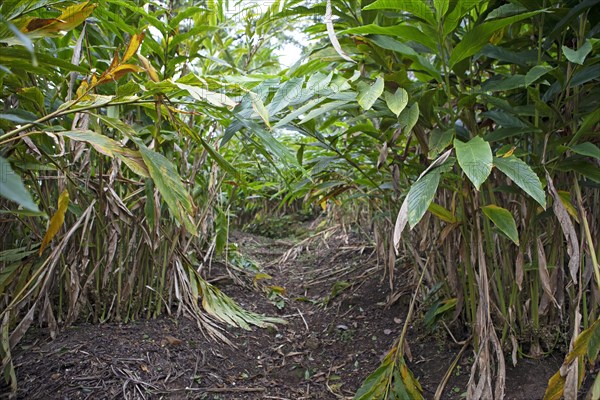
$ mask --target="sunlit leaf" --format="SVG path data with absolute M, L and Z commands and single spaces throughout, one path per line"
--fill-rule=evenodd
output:
M 398 88 L 394 94 L 386 92 L 385 95 L 385 99 L 389 109 L 398 117 L 405 108 L 408 103 L 408 94 L 406 90 L 402 88 Z
M 270 127 L 269 117 L 269 113 L 263 102 L 259 96 L 255 92 L 250 92 L 249 95 L 251 99 L 253 109 L 260 117 L 267 126 Z
M 123 55 L 121 62 L 124 62 L 128 60 L 134 55 L 136 54 L 145 37 L 145 32 L 140 33 L 142 34 L 138 34 L 132 35 L 127 48 Z
M 384 80 L 382 77 L 378 77 L 374 84 L 370 85 L 364 82 L 359 83 L 357 100 L 359 104 L 364 110 L 368 110 L 372 107 L 376 100 L 380 97 L 383 92 L 384 88 Z

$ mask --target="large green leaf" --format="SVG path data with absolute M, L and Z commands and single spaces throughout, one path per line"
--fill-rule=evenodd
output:
M 383 92 L 384 88 L 384 80 L 382 77 L 378 77 L 373 85 L 369 85 L 363 82 L 359 83 L 359 92 L 357 98 L 359 105 L 365 110 L 371 109 L 376 100 L 380 97 Z
M 394 94 L 387 92 L 385 94 L 385 99 L 389 109 L 398 117 L 405 108 L 408 103 L 408 94 L 406 90 L 402 88 L 398 88 Z
M 498 19 L 483 23 L 474 27 L 471 31 L 467 32 L 453 50 L 448 63 L 450 68 L 454 66 L 459 62 L 473 55 L 483 48 L 488 43 L 492 35 L 506 26 L 538 14 L 543 11 L 540 10 L 504 18 Z
M 137 143 L 144 161 L 148 168 L 149 173 L 155 185 L 161 194 L 171 213 L 180 223 L 182 223 L 191 234 L 197 235 L 197 230 L 192 215 L 194 211 L 193 200 L 185 188 L 176 168 L 166 157 L 161 154 L 151 150 L 140 141 Z
M 435 195 L 439 184 L 441 175 L 439 170 L 433 170 L 421 178 L 412 185 L 407 196 L 408 223 L 412 229 L 420 221 L 427 210 Z
M 491 172 L 493 157 L 489 143 L 483 140 L 480 136 L 476 136 L 467 143 L 462 142 L 455 138 L 454 145 L 459 165 L 473 184 L 478 191 L 480 186 L 487 178 Z
M 407 134 L 412 130 L 418 121 L 419 115 L 419 105 L 416 101 L 408 108 L 404 108 L 400 115 L 398 120 L 400 125 L 404 130 Z
M 576 50 L 571 49 L 566 46 L 562 45 L 562 51 L 565 56 L 570 62 L 578 64 L 582 66 L 588 54 L 591 52 L 592 48 L 590 41 L 586 40 L 580 48 Z
M 149 173 L 140 153 L 138 151 L 132 150 L 120 144 L 116 141 L 106 136 L 102 135 L 90 130 L 78 130 L 76 131 L 60 131 L 55 133 L 62 136 L 67 137 L 74 141 L 85 142 L 89 143 L 97 151 L 102 154 L 112 157 L 116 157 L 120 159 L 135 173 L 143 177 L 149 177 Z
M 16 203 L 25 209 L 37 213 L 41 213 L 33 200 L 30 194 L 25 187 L 19 176 L 14 172 L 9 162 L 0 156 L 0 196 L 1 196 Z
M 403 24 L 391 26 L 381 26 L 373 24 L 347 29 L 339 33 L 345 34 L 374 35 L 372 34 L 394 36 L 400 39 L 404 42 L 414 41 L 425 46 L 434 51 L 438 50 L 435 38 L 427 35 L 417 28 L 409 25 Z
M 495 167 L 496 167 L 505 174 L 516 184 L 527 193 L 545 209 L 546 207 L 546 200 L 542 185 L 538 177 L 532 169 L 524 162 L 514 156 L 512 156 L 505 158 L 494 158 L 493 162 Z
M 430 23 L 431 25 L 436 26 L 436 21 L 433 12 L 423 0 L 378 0 L 363 8 L 366 10 L 391 9 L 395 10 L 407 12 Z
M 582 155 L 592 157 L 600 160 L 600 150 L 597 146 L 592 143 L 588 142 L 583 142 L 585 143 L 582 143 L 572 147 L 571 150 L 576 153 Z
M 516 224 L 514 218 L 510 212 L 504 208 L 494 205 L 483 206 L 482 209 L 485 215 L 493 222 L 495 226 L 499 228 L 501 232 L 505 234 L 509 238 L 517 245 L 519 245 L 519 239 Z

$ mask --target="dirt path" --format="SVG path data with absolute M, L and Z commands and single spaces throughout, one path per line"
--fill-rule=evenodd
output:
M 251 331 L 227 328 L 228 335 L 238 348 L 206 340 L 193 322 L 183 318 L 176 320 L 167 318 L 126 324 L 80 325 L 66 329 L 53 341 L 48 341 L 44 330 L 32 331 L 18 347 L 15 358 L 20 385 L 19 399 L 119 399 L 123 398 L 208 399 L 336 399 L 351 398 L 366 376 L 374 370 L 402 329 L 410 296 L 405 273 L 397 278 L 396 286 L 407 289 L 392 306 L 386 306 L 389 291 L 381 279 L 382 270 L 369 246 L 355 237 L 332 231 L 332 236 L 322 235 L 288 251 L 292 242 L 236 233 L 231 239 L 239 243 L 241 253 L 256 259 L 271 278 L 256 281 L 257 288 L 239 286 L 224 277 L 227 271 L 215 264 L 209 277 L 215 279 L 221 289 L 249 310 L 285 318 L 289 323 L 274 329 L 255 329 Z M 430 399 L 460 346 L 441 339 L 418 333 L 416 328 L 410 331 L 409 339 L 412 356 L 409 366 L 423 385 L 425 398 Z M 540 361 L 522 360 L 517 369 L 509 369 L 507 380 L 507 399 L 542 399 L 546 382 L 561 362 L 557 358 Z M 472 354 L 468 350 L 460 361 L 447 386 L 443 399 L 460 399 L 467 381 Z M 287 261 L 278 262 L 285 253 Z

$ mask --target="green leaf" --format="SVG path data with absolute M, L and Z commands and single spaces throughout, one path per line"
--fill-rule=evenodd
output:
M 449 6 L 449 0 L 433 0 L 434 7 L 436 12 L 436 17 L 438 21 L 441 21 L 442 19 L 446 14 L 448 10 Z
M 143 177 L 149 177 L 149 173 L 140 153 L 140 152 L 132 150 L 120 144 L 116 141 L 106 136 L 102 135 L 90 130 L 78 130 L 74 131 L 62 131 L 54 132 L 58 135 L 63 136 L 75 141 L 89 143 L 94 149 L 100 153 L 110 157 L 116 157 L 123 161 L 133 172 Z
M 251 99 L 252 105 L 252 107 L 260 117 L 267 126 L 270 127 L 269 117 L 269 113 L 260 97 L 260 96 L 253 92 L 249 93 Z
M 480 136 L 476 136 L 468 142 L 464 143 L 455 138 L 454 145 L 459 165 L 473 184 L 478 191 L 480 186 L 487 178 L 491 172 L 493 158 L 491 149 L 489 143 L 483 140 Z
M 9 162 L 0 156 L 0 196 L 1 196 L 16 203 L 25 209 L 33 212 L 42 214 L 33 200 L 30 194 L 25 187 L 19 176 L 13 171 Z
M 150 175 L 168 207 L 171 213 L 179 222 L 183 224 L 190 233 L 197 236 L 197 231 L 192 216 L 194 209 L 192 199 L 185 188 L 181 179 L 174 165 L 163 155 L 151 150 L 138 140 L 137 143 L 144 161 L 147 166 Z
M 535 200 L 545 209 L 546 207 L 546 203 L 545 194 L 540 181 L 538 177 L 532 169 L 524 162 L 514 156 L 511 156 L 506 158 L 494 158 L 493 162 L 495 167 L 496 167 L 506 175 L 516 184 Z
M 414 183 L 411 187 L 407 196 L 408 212 L 408 222 L 411 229 L 420 221 L 427 210 L 434 197 L 438 187 L 441 175 L 438 170 L 433 170 Z
M 595 145 L 594 144 L 589 142 L 585 142 L 572 147 L 571 150 L 576 153 L 582 155 L 592 157 L 600 160 L 600 148 L 599 148 Z
M 410 108 L 405 108 L 402 112 L 399 117 L 399 123 L 403 128 L 407 135 L 414 127 L 418 121 L 419 115 L 419 105 L 416 101 Z
M 485 22 L 475 27 L 464 35 L 460 41 L 453 50 L 449 60 L 449 67 L 452 68 L 459 62 L 473 55 L 483 48 L 488 43 L 492 35 L 506 26 L 538 14 L 543 10 L 539 10 L 509 17 Z
M 398 88 L 394 94 L 386 92 L 384 96 L 389 109 L 398 117 L 405 108 L 408 102 L 408 94 L 406 90 L 402 88 Z
M 359 85 L 359 92 L 357 98 L 359 105 L 365 110 L 371 109 L 376 100 L 380 97 L 383 92 L 384 88 L 384 79 L 379 76 L 373 85 L 369 85 L 365 83 L 361 82 Z
M 494 224 L 503 233 L 509 238 L 518 246 L 519 244 L 519 239 L 516 224 L 514 219 L 511 213 L 507 210 L 501 207 L 494 205 L 483 206 L 482 209 L 484 213 Z
M 575 134 L 569 142 L 569 147 L 575 143 L 582 137 L 592 134 L 596 128 L 596 126 L 600 121 L 600 112 L 592 112 L 586 116 L 585 116 L 579 128 Z
M 389 384 L 390 376 L 394 369 L 394 364 L 386 358 L 378 368 L 366 378 L 361 387 L 357 391 L 354 397 L 354 400 L 363 400 L 382 399 Z
M 389 26 L 380 26 L 376 24 L 370 24 L 363 26 L 347 29 L 339 33 L 343 34 L 366 35 L 384 35 L 393 36 L 402 40 L 402 42 L 406 42 L 413 41 L 423 45 L 436 52 L 437 48 L 435 39 L 427 35 L 417 28 L 416 27 L 404 24 Z
M 454 129 L 449 129 L 442 131 L 438 129 L 434 129 L 430 134 L 428 144 L 429 149 L 428 158 L 432 159 L 438 156 L 441 151 L 443 150 L 452 142 L 454 134 Z
M 378 0 L 363 8 L 366 10 L 391 9 L 395 10 L 407 12 L 429 23 L 434 26 L 436 25 L 436 21 L 433 12 L 426 3 L 422 0 Z
M 590 41 L 586 40 L 582 46 L 578 50 L 574 50 L 567 47 L 563 45 L 562 47 L 562 51 L 565 56 L 570 62 L 575 63 L 580 65 L 584 65 L 583 64 L 587 56 L 592 50 L 592 46 Z

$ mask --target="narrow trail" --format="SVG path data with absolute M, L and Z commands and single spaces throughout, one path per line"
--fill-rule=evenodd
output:
M 350 399 L 367 376 L 374 371 L 402 329 L 411 291 L 406 290 L 388 307 L 389 290 L 382 280 L 382 271 L 371 248 L 357 237 L 333 229 L 296 244 L 288 240 L 277 240 L 239 232 L 232 234 L 231 241 L 238 243 L 239 253 L 261 266 L 260 273 L 253 272 L 246 277 L 244 286 L 236 284 L 222 263 L 214 262 L 207 278 L 243 307 L 257 313 L 284 318 L 288 323 L 272 329 L 254 329 L 250 331 L 226 327 L 227 335 L 237 348 L 207 340 L 188 318 L 162 318 L 125 324 L 108 323 L 99 325 L 80 324 L 63 330 L 54 341 L 49 341 L 45 330 L 32 330 L 18 348 L 15 360 L 20 386 L 18 398 L 27 399 L 267 399 L 290 400 L 313 399 Z M 408 365 L 423 384 L 425 399 L 430 399 L 460 346 L 442 339 L 416 333 L 411 327 L 409 340 L 412 357 Z M 555 371 L 556 362 L 522 364 L 535 375 L 526 374 L 518 381 L 508 379 L 508 399 L 540 399 L 548 377 Z M 443 399 L 460 399 L 467 380 L 470 354 L 466 352 L 447 386 Z M 406 288 L 407 274 L 398 273 L 396 288 Z M 521 376 L 523 372 L 508 370 L 509 376 Z

